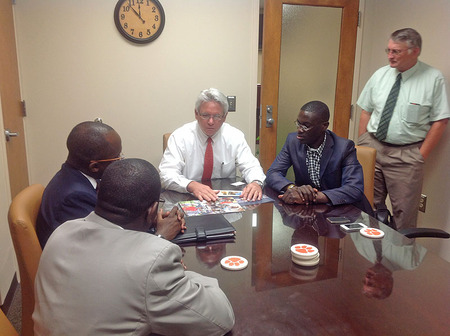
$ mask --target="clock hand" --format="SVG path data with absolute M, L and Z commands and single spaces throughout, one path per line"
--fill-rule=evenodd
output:
M 142 22 L 142 23 L 146 23 L 145 22 L 142 18 L 140 14 L 141 13 L 139 13 L 132 7 L 130 2 L 129 1 L 129 6 L 132 10 L 139 18 Z M 140 5 L 138 6 L 140 7 Z M 139 9 L 140 12 L 140 8 Z

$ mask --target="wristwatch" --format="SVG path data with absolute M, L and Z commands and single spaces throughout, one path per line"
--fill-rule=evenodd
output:
M 264 183 L 258 180 L 253 180 L 252 183 L 254 182 L 258 184 L 262 189 L 264 185 Z
M 165 239 L 161 234 L 158 234 L 157 237 L 160 238 Z

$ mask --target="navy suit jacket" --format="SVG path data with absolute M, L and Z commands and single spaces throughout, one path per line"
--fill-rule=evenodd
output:
M 362 167 L 357 159 L 355 146 L 353 141 L 338 136 L 327 129 L 327 137 L 320 164 L 320 176 L 321 190 L 329 199 L 332 205 L 345 204 L 351 204 L 363 201 L 367 203 L 363 208 L 364 211 L 368 210 L 371 214 L 371 208 L 366 209 L 368 202 L 364 195 L 364 184 Z M 276 191 L 281 192 L 284 187 L 292 183 L 285 177 L 288 169 L 292 166 L 295 174 L 295 184 L 299 186 L 302 185 L 313 185 L 308 173 L 308 169 L 306 163 L 306 145 L 300 143 L 297 137 L 297 133 L 290 133 L 287 137 L 286 141 L 282 149 L 269 169 L 267 173 L 266 184 Z
M 39 241 L 43 249 L 52 232 L 60 225 L 69 220 L 85 217 L 94 210 L 97 199 L 97 192 L 88 179 L 78 170 L 72 167 L 65 162 L 58 173 L 54 176 L 45 189 L 36 225 L 36 229 Z

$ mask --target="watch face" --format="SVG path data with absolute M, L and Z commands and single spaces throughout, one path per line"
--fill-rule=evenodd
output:
M 114 19 L 117 28 L 122 35 L 129 40 L 136 43 L 148 43 L 156 39 L 163 32 L 165 21 L 165 16 L 163 8 L 158 0 L 119 0 L 116 5 L 114 13 Z

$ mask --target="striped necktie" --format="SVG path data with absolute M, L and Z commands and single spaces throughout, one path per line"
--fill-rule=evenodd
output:
M 208 143 L 206 147 L 205 155 L 204 160 L 204 168 L 202 177 L 202 181 L 209 180 L 211 179 L 213 168 L 213 155 L 212 140 L 209 136 L 207 140 Z
M 379 141 L 383 141 L 386 137 L 390 121 L 397 101 L 398 95 L 400 89 L 401 79 L 401 73 L 399 73 L 393 86 L 392 87 L 383 110 L 379 123 L 375 136 Z

